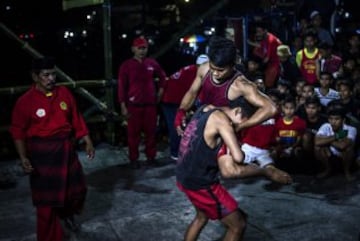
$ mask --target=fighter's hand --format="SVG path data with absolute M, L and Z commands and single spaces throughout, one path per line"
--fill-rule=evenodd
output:
M 268 178 L 274 182 L 276 182 L 282 184 L 291 184 L 293 180 L 289 174 L 273 166 L 267 166 L 266 168 L 265 166 L 266 175 Z
M 181 136 L 182 136 L 184 132 L 181 126 L 177 126 L 176 129 L 178 135 Z
M 31 164 L 29 160 L 30 159 L 25 158 L 21 160 L 21 165 L 23 169 L 24 172 L 28 174 L 32 172 L 34 169 Z
M 182 126 L 183 126 L 185 122 L 186 112 L 184 109 L 178 109 L 176 114 L 174 122 L 174 126 L 179 136 L 182 136 L 184 131 L 183 130 Z

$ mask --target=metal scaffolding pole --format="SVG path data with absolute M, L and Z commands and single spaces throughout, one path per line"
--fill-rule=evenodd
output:
M 101 101 L 84 88 L 79 86 L 91 85 L 96 82 L 79 83 L 75 81 L 69 76 L 59 68 L 55 65 L 55 69 L 59 79 L 67 83 L 68 84 L 63 84 L 59 83 L 59 85 L 66 85 L 74 88 L 77 93 L 91 102 L 96 105 L 96 107 L 104 113 L 106 117 L 112 120 L 109 123 L 109 130 L 110 136 L 108 136 L 111 143 L 114 143 L 115 134 L 114 131 L 114 120 L 118 120 L 121 116 L 116 112 L 114 110 L 114 106 L 112 82 L 112 71 L 111 38 L 110 15 L 110 7 L 109 0 L 105 0 L 104 7 L 104 41 L 105 63 L 105 72 L 106 83 L 104 86 L 104 82 L 100 82 L 106 89 L 106 99 L 107 103 Z M 30 46 L 28 42 L 22 40 L 1 22 L 0 23 L 0 29 L 9 37 L 19 43 L 22 48 L 23 49 L 28 52 L 31 56 L 37 58 L 44 56 L 36 50 Z M 22 91 L 24 86 L 17 87 L 2 88 L 0 92 L 14 92 Z
M 114 92 L 112 80 L 112 54 L 111 31 L 112 33 L 111 26 L 111 4 L 110 0 L 104 0 L 102 5 L 103 13 L 103 26 L 104 46 L 105 78 L 108 82 L 109 88 L 106 89 L 106 99 L 108 108 L 110 113 L 114 113 Z M 115 144 L 115 127 L 114 118 L 110 118 L 107 124 L 107 131 L 106 135 L 111 144 Z

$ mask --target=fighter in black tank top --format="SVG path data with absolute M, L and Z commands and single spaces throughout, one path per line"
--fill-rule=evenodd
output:
M 204 130 L 209 116 L 215 111 L 220 109 L 215 108 L 204 112 L 204 107 L 207 105 L 204 105 L 198 109 L 187 126 L 181 140 L 179 151 L 179 158 L 177 162 L 176 175 L 177 179 L 185 188 L 194 190 L 199 189 L 208 188 L 213 184 L 219 182 L 219 170 L 217 160 L 217 154 L 222 144 L 222 140 L 214 149 L 208 146 L 204 138 Z

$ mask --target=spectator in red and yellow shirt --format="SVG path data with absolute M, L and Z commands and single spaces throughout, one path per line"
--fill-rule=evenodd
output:
M 314 85 L 318 83 L 317 68 L 318 67 L 317 62 L 319 58 L 320 52 L 319 54 L 319 50 L 317 47 L 317 39 L 316 34 L 310 31 L 305 34 L 303 41 L 304 47 L 297 52 L 296 55 L 296 62 L 299 68 L 303 78 L 305 79 L 308 84 L 310 84 Z

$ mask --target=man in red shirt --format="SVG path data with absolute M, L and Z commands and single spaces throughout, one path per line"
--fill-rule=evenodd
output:
M 56 74 L 54 60 L 50 56 L 34 60 L 32 70 L 33 86 L 17 100 L 13 110 L 10 131 L 24 171 L 30 175 L 30 182 L 33 203 L 36 208 L 37 218 L 37 241 L 63 241 L 64 232 L 59 219 L 64 219 L 65 225 L 75 231 L 78 227 L 74 222 L 74 214 L 78 214 L 83 206 L 87 190 L 81 164 L 78 159 L 75 147 L 72 140 L 82 138 L 86 145 L 85 149 L 89 159 L 94 158 L 95 152 L 88 129 L 82 116 L 79 112 L 74 97 L 66 87 L 55 85 Z
M 166 82 L 165 81 L 164 92 L 162 98 L 162 108 L 168 129 L 169 136 L 170 142 L 170 155 L 173 160 L 177 159 L 180 140 L 180 136 L 178 135 L 174 126 L 174 122 L 177 110 L 180 104 L 182 99 L 186 92 L 190 87 L 192 83 L 195 78 L 198 67 L 199 66 L 208 62 L 208 58 L 207 55 L 201 54 L 196 58 L 196 64 L 188 65 L 182 68 L 170 76 Z
M 133 57 L 123 62 L 119 68 L 118 77 L 118 98 L 121 108 L 121 113 L 127 120 L 127 139 L 129 150 L 130 167 L 136 169 L 141 167 L 138 161 L 139 155 L 139 149 L 141 138 L 141 133 L 144 132 L 145 142 L 145 152 L 148 164 L 154 164 L 156 155 L 156 137 L 157 115 L 157 104 L 160 100 L 163 92 L 163 87 L 166 76 L 165 72 L 155 59 L 147 57 L 148 47 L 148 42 L 144 37 L 139 37 L 133 40 L 132 47 Z M 158 77 L 159 79 L 157 86 L 153 77 Z
M 282 41 L 276 36 L 268 31 L 266 26 L 264 22 L 260 21 L 255 23 L 254 30 L 255 28 L 255 41 L 248 40 L 249 44 L 254 47 L 253 50 L 253 54 L 261 58 L 262 62 L 265 67 L 264 71 L 265 81 L 264 81 L 266 88 L 271 88 L 276 86 L 276 82 L 280 74 L 280 62 L 279 58 L 277 54 L 277 47 L 281 45 Z

